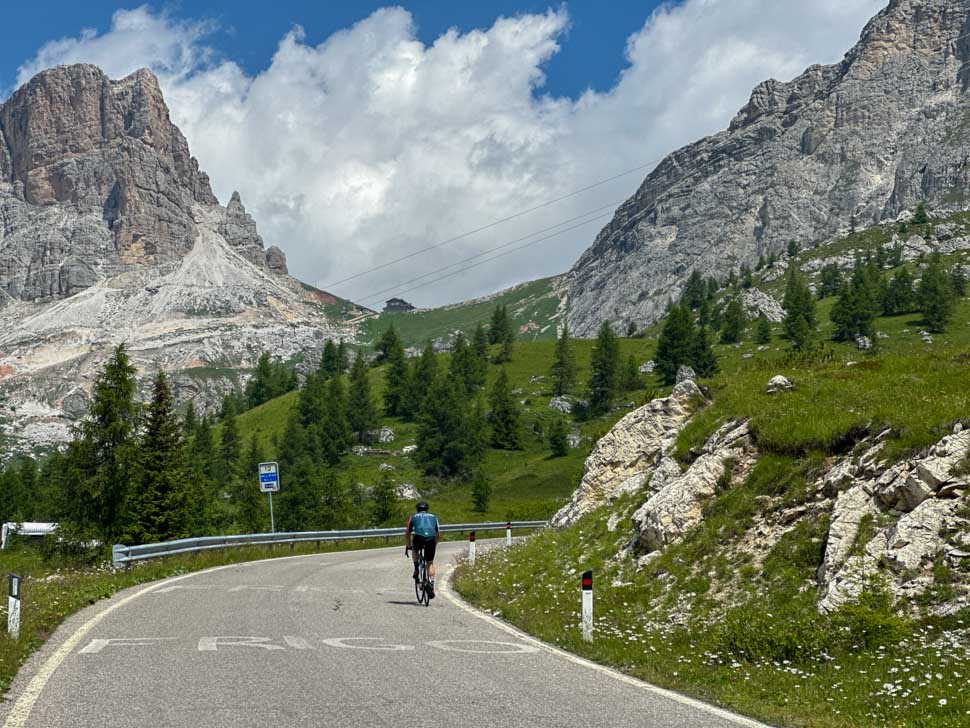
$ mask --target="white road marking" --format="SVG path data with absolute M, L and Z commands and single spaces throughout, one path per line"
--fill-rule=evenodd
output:
M 393 644 L 373 645 L 357 645 L 347 644 L 354 641 L 379 642 L 384 642 L 383 638 L 345 637 L 347 638 L 338 638 L 324 639 L 323 643 L 330 646 L 348 649 L 356 649 L 386 651 L 403 651 L 414 650 L 414 645 L 397 645 Z
M 124 638 L 92 639 L 90 643 L 78 651 L 78 654 L 98 654 L 106 647 L 110 645 L 129 646 L 148 646 L 162 641 L 173 640 L 173 637 L 166 637 L 162 638 Z
M 269 651 L 276 650 L 286 650 L 284 646 L 273 644 L 270 637 L 240 636 L 218 636 L 214 637 L 203 637 L 198 640 L 198 652 L 216 652 L 220 646 L 225 647 L 254 647 L 264 649 Z
M 314 649 L 307 640 L 299 637 L 285 635 L 283 638 L 284 642 L 290 647 L 300 650 L 310 650 Z
M 539 648 L 532 645 L 517 643 L 482 640 L 442 640 L 427 643 L 434 648 L 446 651 L 480 654 L 517 654 L 538 652 Z M 475 649 L 463 645 L 497 645 L 501 649 Z
M 110 605 L 92 617 L 75 630 L 44 662 L 19 696 L 4 721 L 3 728 L 23 728 L 39 696 L 55 671 L 86 635 L 93 628 L 107 615 L 137 598 L 153 591 L 166 584 L 188 578 L 197 574 L 185 574 L 144 588 Z M 209 572 L 230 568 L 235 564 L 213 567 Z
M 156 590 L 154 593 L 158 594 L 169 593 L 178 590 L 209 590 L 215 587 L 212 585 L 173 585 Z
M 450 582 L 455 566 L 451 566 L 440 582 L 440 592 L 454 605 L 468 613 L 540 649 L 558 657 L 608 676 L 626 684 L 655 694 L 746 728 L 770 728 L 765 724 L 736 714 L 729 711 L 651 684 L 577 656 L 541 641 L 524 632 L 475 608 L 452 592 Z
M 239 585 L 228 589 L 228 593 L 235 593 L 249 590 L 250 591 L 259 591 L 280 592 L 286 587 L 282 586 L 263 586 Z

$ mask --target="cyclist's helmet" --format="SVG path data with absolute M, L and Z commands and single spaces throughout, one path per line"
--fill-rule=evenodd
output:
M 429 504 L 425 501 L 420 501 L 416 506 L 416 510 L 420 512 L 429 510 Z

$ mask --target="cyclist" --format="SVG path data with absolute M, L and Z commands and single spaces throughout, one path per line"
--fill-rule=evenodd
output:
M 419 578 L 418 567 L 418 549 L 423 549 L 425 558 L 428 564 L 428 574 L 431 584 L 430 599 L 435 597 L 434 587 L 435 575 L 434 557 L 437 543 L 440 537 L 439 523 L 437 517 L 429 512 L 429 504 L 425 501 L 421 501 L 416 506 L 416 512 L 409 518 L 406 529 L 406 556 L 410 549 L 414 565 L 413 577 L 417 582 Z

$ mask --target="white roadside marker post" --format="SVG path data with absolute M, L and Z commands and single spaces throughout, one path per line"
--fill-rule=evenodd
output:
M 469 564 L 474 565 L 475 561 L 476 553 L 475 532 L 471 530 L 469 537 L 468 558 Z
M 506 526 L 506 545 L 511 547 L 512 541 L 512 530 L 511 523 L 507 521 Z
M 592 641 L 593 619 L 593 602 L 592 579 L 592 570 L 582 573 L 582 631 L 583 639 L 588 642 Z
M 21 608 L 20 589 L 21 577 L 10 573 L 9 579 L 8 614 L 8 633 L 14 639 L 19 639 L 21 616 Z

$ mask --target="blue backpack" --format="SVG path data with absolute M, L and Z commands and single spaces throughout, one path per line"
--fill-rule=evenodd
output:
M 438 521 L 436 517 L 429 512 L 417 512 L 411 518 L 412 534 L 427 538 L 434 538 L 438 530 Z

